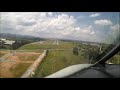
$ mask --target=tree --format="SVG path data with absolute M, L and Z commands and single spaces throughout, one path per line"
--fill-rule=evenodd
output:
M 99 55 L 99 50 L 95 49 L 91 49 L 88 51 L 89 59 L 90 61 L 91 59 L 93 63 L 99 60 L 97 58 Z
M 21 41 L 16 41 L 12 44 L 12 48 L 13 50 L 19 48 L 21 45 L 22 47 L 22 45 Z
M 89 45 L 87 49 L 84 50 L 84 52 L 83 56 L 89 60 L 93 62 L 92 63 L 96 62 L 98 59 L 97 57 L 99 56 L 99 50 L 100 52 L 99 47 L 95 46 L 93 46 Z
M 73 54 L 77 56 L 79 55 L 79 49 L 76 47 L 74 47 L 73 50 Z
M 16 41 L 12 44 L 12 48 L 13 50 L 18 48 L 23 45 L 30 43 L 32 42 L 28 40 L 19 40 L 21 41 Z

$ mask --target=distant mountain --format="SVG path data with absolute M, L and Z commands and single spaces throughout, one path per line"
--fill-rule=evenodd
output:
M 92 42 L 88 41 L 76 40 L 67 39 L 53 38 L 46 38 L 38 37 L 27 35 L 14 34 L 6 33 L 0 33 L 0 38 L 10 39 L 14 40 L 19 39 L 24 39 L 36 41 L 40 41 L 41 39 L 41 41 L 46 40 L 57 40 L 70 41 L 74 41 L 75 43 L 75 41 L 83 43 L 92 44 L 102 44 L 102 42 Z
M 11 39 L 30 39 L 34 40 L 32 39 L 37 40 L 47 40 L 44 38 L 42 38 L 28 35 L 24 35 L 16 34 L 4 33 L 0 33 L 0 38 Z

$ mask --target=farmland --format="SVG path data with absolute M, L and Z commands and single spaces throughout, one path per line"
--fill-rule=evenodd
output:
M 38 58 L 41 53 L 39 53 L 31 52 L 33 53 L 29 52 L 16 52 L 16 54 L 15 55 L 11 55 L 6 58 L 4 59 L 6 60 L 1 61 L 0 64 L 0 78 L 16 78 L 21 77 L 22 74 L 27 70 L 29 66 L 33 64 L 36 59 Z
M 0 49 L 0 58 L 3 56 L 9 52 L 7 51 L 1 51 Z
M 2 52 L 0 52 L 0 57 L 1 57 L 6 54 Z

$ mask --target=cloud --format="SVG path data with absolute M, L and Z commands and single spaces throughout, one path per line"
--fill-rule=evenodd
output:
M 64 36 L 65 38 L 69 37 L 69 39 L 75 40 L 79 40 L 92 41 L 96 41 L 96 34 L 92 28 L 92 26 L 87 26 L 89 27 L 84 27 L 82 28 L 78 27 L 74 28 L 74 30 L 70 32 L 68 32 L 70 33 Z
M 115 31 L 116 30 L 120 30 L 120 25 L 119 24 L 115 24 L 117 25 L 114 25 L 110 27 L 111 29 L 111 30 Z
M 63 14 L 63 13 L 55 15 L 54 13 L 50 12 L 34 12 L 36 13 L 30 12 L 25 13 L 23 12 L 9 13 L 5 12 L 7 13 L 2 13 L 1 24 L 2 24 L 1 26 L 2 32 L 13 33 L 28 35 L 38 36 L 38 37 L 55 38 L 73 39 L 75 39 L 80 40 L 78 39 L 88 40 L 92 40 L 93 37 L 95 37 L 95 31 L 93 30 L 93 26 L 89 25 L 90 26 L 81 27 L 77 25 L 77 20 L 74 16 L 66 14 Z
M 90 34 L 92 31 L 92 26 L 90 24 L 90 26 L 82 28 L 79 27 L 75 28 L 76 31 L 81 33 L 84 34 Z
M 76 18 L 81 19 L 85 18 L 85 16 L 79 16 Z
M 88 17 L 97 17 L 101 15 L 99 13 L 95 13 L 93 14 L 92 14 Z
M 93 31 L 89 34 L 94 35 L 95 35 L 95 32 Z
M 112 34 L 115 38 L 116 37 L 120 36 L 120 25 L 119 24 L 115 24 L 117 25 L 114 25 L 110 27 L 112 31 L 111 32 L 111 36 Z
M 36 24 L 36 21 L 33 19 L 29 20 L 25 20 L 21 21 L 18 22 L 19 25 L 27 26 L 31 26 Z
M 110 25 L 112 25 L 112 22 L 110 20 L 102 19 L 100 20 L 96 20 L 94 23 L 97 25 L 105 26 Z

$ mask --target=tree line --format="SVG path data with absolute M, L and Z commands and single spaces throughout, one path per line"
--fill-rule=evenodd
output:
M 11 46 L 12 51 L 13 50 L 17 49 L 22 46 L 26 44 L 31 43 L 31 41 L 27 40 L 22 40 L 20 41 L 15 41 Z
M 7 45 L 3 44 L 6 42 L 2 41 L 0 43 L 0 49 L 9 49 L 13 50 L 17 49 L 23 45 L 30 43 L 34 42 L 33 41 L 27 40 L 15 40 L 15 42 L 10 45 L 11 44 Z

